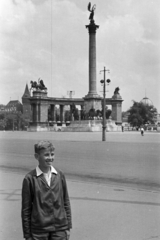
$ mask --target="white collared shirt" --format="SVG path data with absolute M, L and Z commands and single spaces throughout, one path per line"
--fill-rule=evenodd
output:
M 52 175 L 52 173 L 57 174 L 57 173 L 56 169 L 52 166 L 51 167 L 51 171 L 48 173 L 46 173 L 42 172 L 40 168 L 39 167 L 38 165 L 36 168 L 36 175 L 39 176 L 42 174 L 43 174 L 49 186 L 50 186 L 51 179 Z

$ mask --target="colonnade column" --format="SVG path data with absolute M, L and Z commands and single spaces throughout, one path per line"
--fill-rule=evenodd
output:
M 36 121 L 35 116 L 35 104 L 31 104 L 32 114 L 32 122 L 35 122 Z
M 64 110 L 64 105 L 60 105 L 60 120 L 63 125 L 65 121 Z
M 36 106 L 36 122 L 39 122 L 39 107 L 37 103 Z
M 84 107 L 84 105 L 81 105 L 81 111 L 80 112 L 81 116 L 81 120 L 85 120 Z
M 81 110 L 82 109 L 78 110 L 79 117 L 79 121 L 81 121 Z
M 70 121 L 71 121 L 75 120 L 73 118 L 72 110 L 73 112 L 73 105 L 70 105 Z
M 41 116 L 40 118 L 41 114 L 41 107 L 40 102 L 37 107 L 38 112 L 37 113 L 37 122 L 41 122 Z
M 52 104 L 51 107 L 51 121 L 56 122 L 56 116 L 55 105 Z
M 36 103 L 32 104 L 32 121 L 35 122 L 40 122 L 40 104 L 37 103 L 35 104 Z

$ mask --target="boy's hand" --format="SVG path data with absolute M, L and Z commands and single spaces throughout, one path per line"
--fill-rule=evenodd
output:
M 70 236 L 70 230 L 67 230 L 65 231 L 67 236 L 67 240 L 69 240 Z

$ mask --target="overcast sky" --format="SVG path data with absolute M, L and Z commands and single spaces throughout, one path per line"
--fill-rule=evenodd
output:
M 53 97 L 68 97 L 67 91 L 75 91 L 74 97 L 80 98 L 85 96 L 88 92 L 89 88 L 88 75 L 88 58 L 89 40 L 88 31 L 85 26 L 89 24 L 89 14 L 87 7 L 89 1 L 82 0 L 0 0 L 0 104 L 6 104 L 11 100 L 21 100 L 27 82 L 30 88 L 30 80 L 37 81 L 39 77 L 43 80 L 48 89 L 48 96 Z M 97 93 L 102 95 L 102 87 L 99 82 L 104 76 L 98 73 L 105 67 L 110 70 L 110 74 L 106 77 L 111 79 L 111 83 L 108 89 L 107 97 L 112 97 L 115 88 L 119 86 L 121 95 L 124 100 L 122 110 L 126 112 L 132 105 L 132 99 L 139 102 L 145 95 L 152 100 L 153 104 L 160 113 L 160 0 L 96 0 L 90 4 L 96 4 L 95 17 L 95 23 L 100 26 L 96 33 L 97 53 Z

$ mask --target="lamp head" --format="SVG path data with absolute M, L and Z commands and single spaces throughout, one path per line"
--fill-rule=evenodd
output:
M 100 80 L 100 83 L 103 84 L 104 82 L 104 80 Z

